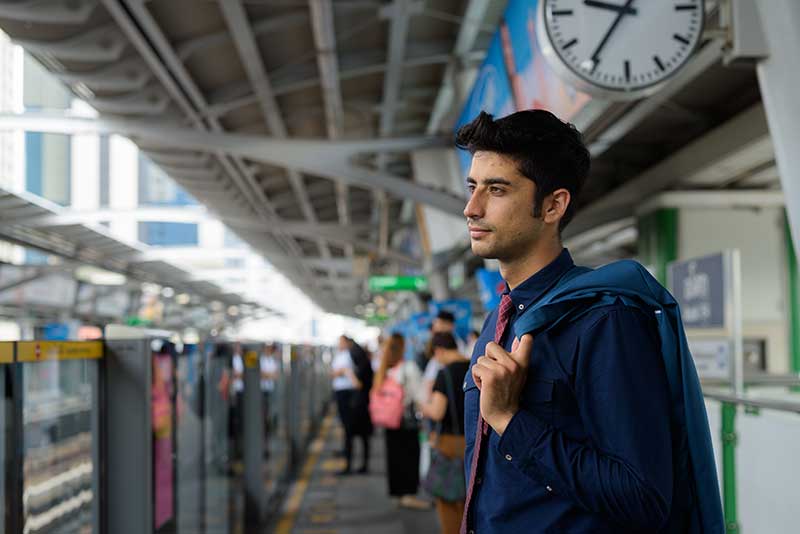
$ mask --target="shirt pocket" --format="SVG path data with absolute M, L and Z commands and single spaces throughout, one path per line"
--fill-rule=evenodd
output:
M 554 414 L 554 382 L 550 380 L 529 377 L 521 396 L 521 407 L 533 413 L 549 424 L 553 424 Z

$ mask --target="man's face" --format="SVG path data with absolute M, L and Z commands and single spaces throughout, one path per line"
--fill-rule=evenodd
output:
M 474 154 L 467 183 L 470 197 L 463 214 L 467 217 L 473 253 L 483 258 L 509 261 L 520 255 L 528 252 L 537 242 L 542 232 L 543 222 L 533 216 L 535 184 L 520 173 L 514 160 L 507 156 L 493 152 L 479 151 Z

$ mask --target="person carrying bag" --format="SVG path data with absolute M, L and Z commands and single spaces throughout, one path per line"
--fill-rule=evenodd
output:
M 454 382 L 462 383 L 470 362 L 459 353 L 455 340 L 449 332 L 434 335 L 432 342 L 435 357 L 445 366 L 437 376 L 431 399 L 423 408 L 423 414 L 436 422 L 435 437 L 432 438 L 431 461 L 428 472 L 423 482 L 423 486 L 436 500 L 436 506 L 443 534 L 454 534 L 458 532 L 463 513 L 466 488 L 464 468 L 465 439 L 463 429 L 463 393 L 455 388 Z

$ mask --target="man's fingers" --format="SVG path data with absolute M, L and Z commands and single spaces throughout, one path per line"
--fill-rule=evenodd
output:
M 527 334 L 522 336 L 516 349 L 510 353 L 511 358 L 519 365 L 526 368 L 528 367 L 533 346 L 533 335 Z
M 490 348 L 487 344 L 487 352 L 486 357 L 489 358 L 506 369 L 513 372 L 516 369 L 517 365 L 512 355 L 510 354 L 497 344 L 493 344 Z

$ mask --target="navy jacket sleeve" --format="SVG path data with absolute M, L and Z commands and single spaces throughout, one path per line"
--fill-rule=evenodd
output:
M 523 408 L 518 411 L 497 443 L 498 452 L 524 473 L 553 491 L 567 496 L 586 509 L 625 525 L 652 531 L 663 525 L 669 515 L 672 492 L 672 455 L 668 388 L 656 333 L 643 312 L 630 308 L 618 307 L 604 314 L 580 334 L 576 347 L 574 389 L 581 418 L 591 437 L 590 441 L 576 441 Z

